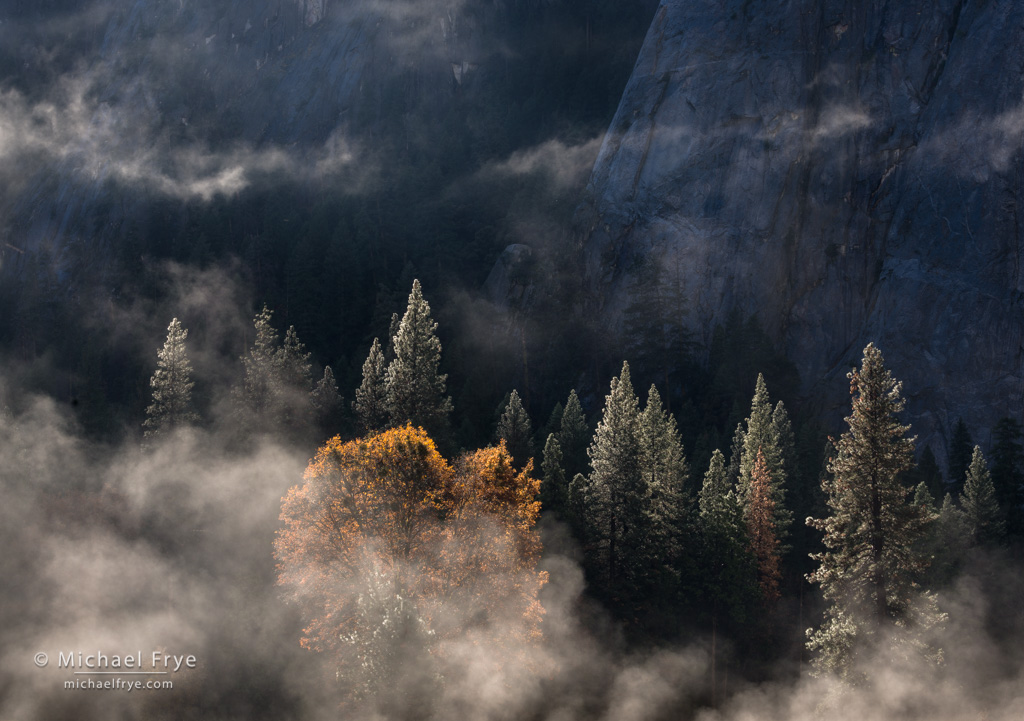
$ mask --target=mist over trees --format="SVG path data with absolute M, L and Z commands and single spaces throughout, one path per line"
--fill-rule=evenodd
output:
M 382 55 L 340 121 L 350 135 L 281 141 L 281 125 L 239 112 L 248 85 L 220 97 L 207 71 L 229 37 L 247 65 L 252 35 L 177 36 L 138 5 L 15 2 L 1 18 L 0 64 L 0 130 L 17 107 L 39 126 L 64 122 L 61 91 L 103 110 L 82 127 L 128 135 L 120 103 L 138 86 L 161 119 L 142 134 L 170 192 L 144 177 L 126 183 L 116 156 L 82 205 L 62 216 L 44 205 L 21 216 L 0 201 L 0 566 L 0 664 L 10 675 L 0 688 L 2 718 L 447 719 L 713 719 L 1020 718 L 1024 519 L 1024 435 L 1019 408 L 1000 409 L 989 428 L 950 417 L 931 450 L 903 421 L 906 397 L 925 403 L 929 388 L 902 388 L 872 344 L 860 358 L 836 359 L 836 378 L 803 378 L 757 317 L 738 309 L 701 334 L 688 330 L 700 300 L 684 294 L 679 264 L 622 254 L 633 299 L 618 315 L 597 314 L 572 216 L 657 2 L 535 2 L 384 4 L 417 13 L 378 34 L 418 45 L 421 28 L 438 24 L 460 52 L 476 42 L 487 50 L 471 62 L 431 51 L 422 65 Z M 70 644 L 89 652 L 197 651 L 203 665 L 167 694 L 106 695 L 60 689 L 52 658 Z M 306 57 L 296 36 L 339 31 L 331 23 L 304 29 L 296 6 L 284 3 L 257 28 L 282 48 L 255 88 L 271 86 Z M 133 29 L 130 89 L 99 65 L 82 78 L 101 45 L 109 12 Z M 213 168 L 230 181 L 226 159 L 257 166 L 244 188 L 200 192 L 176 173 Z M 849 409 L 828 408 L 825 391 L 853 364 Z M 32 248 L 22 242 L 37 222 L 58 224 L 67 237 Z M 170 2 L 158 11 L 185 26 L 196 4 Z M 30 193 L 78 192 L 40 177 Z M 48 670 L 31 663 L 41 650 L 52 657 Z

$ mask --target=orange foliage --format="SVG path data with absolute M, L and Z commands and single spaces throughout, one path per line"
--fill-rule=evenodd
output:
M 780 543 L 776 535 L 773 520 L 775 503 L 771 496 L 770 477 L 764 455 L 759 447 L 751 477 L 751 481 L 747 524 L 751 550 L 756 559 L 759 572 L 759 584 L 766 602 L 771 603 L 779 598 L 779 583 L 781 576 L 779 568 L 779 549 Z
M 367 620 L 365 609 L 370 587 L 384 580 L 386 591 L 402 606 L 412 605 L 434 642 L 454 637 L 470 627 L 501 617 L 503 633 L 519 638 L 537 637 L 542 609 L 536 597 L 547 576 L 534 570 L 540 553 L 540 541 L 534 529 L 540 505 L 536 500 L 540 481 L 530 477 L 532 466 L 515 473 L 503 444 L 462 456 L 453 467 L 446 462 L 424 430 L 407 426 L 345 443 L 337 437 L 324 444 L 305 472 L 303 485 L 292 488 L 283 500 L 281 519 L 284 523 L 274 544 L 281 584 L 289 588 L 311 617 L 302 644 L 316 650 L 341 650 Z

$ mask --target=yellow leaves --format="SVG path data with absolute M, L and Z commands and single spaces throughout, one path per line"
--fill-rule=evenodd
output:
M 394 594 L 412 602 L 438 642 L 466 630 L 453 617 L 475 623 L 495 616 L 504 619 L 501 632 L 536 640 L 543 609 L 536 596 L 548 577 L 534 569 L 542 547 L 534 527 L 541 508 L 537 498 L 541 481 L 531 477 L 532 463 L 516 472 L 504 444 L 462 455 L 452 467 L 423 430 L 408 425 L 345 443 L 338 436 L 326 442 L 304 472 L 304 485 L 292 488 L 282 501 L 282 527 L 274 544 L 281 584 L 289 588 L 311 616 L 302 645 L 316 650 L 337 649 L 361 622 L 359 606 L 372 579 L 388 578 Z

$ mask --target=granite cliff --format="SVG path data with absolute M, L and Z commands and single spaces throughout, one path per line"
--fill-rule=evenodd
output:
M 836 417 L 847 402 L 845 374 L 869 340 L 881 347 L 895 376 L 903 381 L 915 430 L 942 456 L 949 430 L 961 414 L 982 442 L 996 417 L 1019 413 L 1024 393 L 1024 279 L 1021 274 L 1024 111 L 1024 6 L 1011 0 L 907 2 L 667 0 L 660 5 L 594 169 L 576 223 L 583 243 L 588 284 L 607 318 L 620 317 L 637 260 L 650 259 L 681 269 L 693 329 L 706 340 L 710 328 L 734 309 L 757 316 L 799 368 L 806 393 Z

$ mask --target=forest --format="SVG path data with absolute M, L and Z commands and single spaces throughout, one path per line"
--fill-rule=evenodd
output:
M 916 422 L 948 377 L 921 386 L 900 382 L 915 343 L 894 350 L 880 338 L 846 349 L 832 377 L 810 377 L 769 310 L 738 303 L 710 320 L 684 260 L 636 245 L 594 251 L 591 172 L 610 152 L 615 117 L 644 117 L 626 107 L 634 64 L 672 3 L 573 1 L 330 4 L 302 2 L 250 7 L 50 2 L 9 4 L 0 18 L 0 489 L 0 570 L 0 716 L 23 719 L 721 719 L 1018 719 L 1024 712 L 1024 568 L 1024 427 L 1017 397 L 998 408 L 947 408 L 948 430 Z M 59 659 L 79 656 L 196 659 L 159 677 L 155 661 L 138 674 L 172 683 L 129 691 L 66 686 L 81 677 Z M 373 60 L 334 76 L 317 48 L 349 38 Z M 858 251 L 830 246 L 823 262 L 835 273 Z M 294 78 L 309 65 L 312 91 L 292 108 Z M 753 275 L 764 268 L 736 252 L 736 266 Z M 350 101 L 341 99 L 346 74 L 359 78 Z

